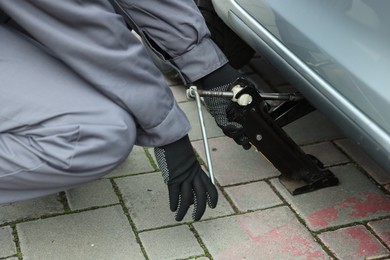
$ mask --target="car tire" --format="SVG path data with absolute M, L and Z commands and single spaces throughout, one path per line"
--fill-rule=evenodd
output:
M 237 69 L 239 69 L 249 62 L 249 61 L 254 55 L 255 51 L 248 45 L 236 34 L 219 18 L 213 7 L 211 0 L 195 0 L 196 4 L 197 5 L 205 20 L 211 34 L 211 36 L 214 41 L 219 47 L 227 57 L 231 66 Z

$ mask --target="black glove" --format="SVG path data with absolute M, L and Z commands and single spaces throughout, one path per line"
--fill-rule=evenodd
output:
M 190 205 L 194 204 L 194 210 L 192 216 L 193 220 L 200 220 L 206 210 L 206 201 L 210 208 L 215 208 L 218 200 L 218 193 L 216 188 L 202 169 L 196 157 L 189 139 L 188 134 L 185 137 L 173 143 L 160 147 L 154 149 L 157 161 L 163 176 L 165 182 L 168 186 L 170 208 L 172 212 L 176 212 L 176 220 L 181 221 L 189 209 Z
M 232 138 L 237 144 L 242 145 L 245 150 L 250 149 L 251 145 L 250 146 L 249 140 L 244 134 L 244 130 L 241 124 L 234 122 L 228 120 L 227 115 L 227 111 L 234 109 L 238 105 L 232 101 L 224 98 L 216 97 L 203 97 L 209 112 L 214 118 L 217 124 L 222 130 L 225 135 Z M 202 79 L 202 85 L 204 90 L 217 91 L 230 91 L 233 86 L 233 83 L 241 76 L 236 70 L 232 68 L 227 64 L 222 67 L 214 72 L 213 72 Z

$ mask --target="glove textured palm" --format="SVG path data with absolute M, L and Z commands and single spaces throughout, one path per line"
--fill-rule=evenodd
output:
M 218 97 L 203 97 L 209 112 L 214 118 L 217 124 L 222 130 L 225 135 L 233 139 L 237 144 L 242 145 L 244 149 L 249 149 L 251 146 L 248 138 L 244 134 L 244 130 L 242 125 L 236 122 L 229 121 L 227 115 L 227 111 L 234 109 L 239 105 L 227 99 Z M 212 91 L 221 91 L 225 92 L 231 90 L 235 83 L 233 82 L 228 84 L 209 89 Z
M 247 137 L 245 136 L 243 126 L 236 122 L 229 121 L 227 115 L 228 111 L 236 109 L 239 105 L 230 100 L 219 97 L 204 97 L 204 100 L 209 111 L 214 118 L 217 124 L 222 130 L 226 136 L 231 137 L 237 144 L 242 145 L 244 149 L 249 149 L 251 146 Z M 248 83 L 248 81 L 242 77 L 240 73 L 228 64 L 225 65 L 202 78 L 201 82 L 203 90 L 216 91 L 231 91 L 231 90 L 237 82 Z
M 215 208 L 218 201 L 218 194 L 216 188 L 201 167 L 196 157 L 189 139 L 187 135 L 181 139 L 171 144 L 160 147 L 154 149 L 157 161 L 163 176 L 165 182 L 168 186 L 170 210 L 177 213 L 175 218 L 178 222 L 182 220 L 186 214 L 190 206 L 193 204 L 194 208 L 192 215 L 193 220 L 200 220 L 204 213 L 206 208 L 206 203 L 211 208 Z

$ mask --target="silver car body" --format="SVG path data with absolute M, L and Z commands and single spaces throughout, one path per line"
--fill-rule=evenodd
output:
M 250 45 L 276 66 L 310 102 L 343 130 L 345 134 L 361 146 L 385 169 L 390 173 L 390 89 L 389 85 L 390 71 L 390 0 L 212 0 L 217 13 L 223 21 Z

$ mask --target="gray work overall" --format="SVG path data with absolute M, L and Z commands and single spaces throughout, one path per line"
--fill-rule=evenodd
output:
M 179 109 L 169 88 L 160 72 L 150 60 L 142 44 L 126 26 L 122 17 L 116 13 L 108 0 L 68 0 L 64 1 L 40 0 L 2 0 L 0 4 L 0 13 L 9 17 L 21 27 L 17 29 L 6 22 L 9 18 L 0 20 L 0 204 L 37 197 L 61 191 L 99 178 L 108 173 L 128 156 L 134 144 L 145 146 L 160 146 L 177 140 L 188 133 L 190 126 L 185 114 Z M 189 82 L 196 80 L 220 67 L 228 61 L 212 41 L 202 17 L 193 0 L 119 0 L 122 6 L 135 23 L 139 32 L 150 39 L 170 57 L 171 64 L 180 70 L 183 78 Z

